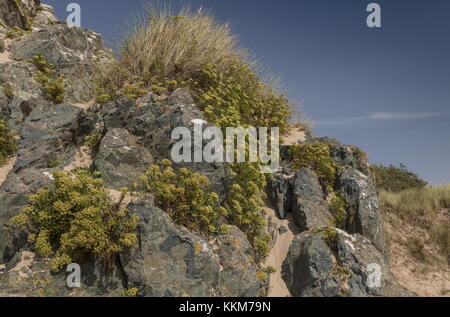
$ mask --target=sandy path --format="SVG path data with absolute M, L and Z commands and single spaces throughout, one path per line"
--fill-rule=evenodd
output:
M 2 167 L 0 167 L 0 187 L 6 179 L 7 176 L 10 171 L 12 170 L 17 158 L 18 157 L 12 157 L 7 164 Z
M 272 220 L 275 224 L 275 235 L 276 241 L 265 263 L 265 266 L 271 266 L 275 268 L 276 272 L 270 275 L 270 281 L 268 297 L 292 297 L 284 281 L 281 276 L 282 269 L 282 265 L 287 255 L 294 236 L 300 233 L 300 231 L 293 221 L 292 216 L 292 212 L 288 214 L 286 219 L 281 220 L 277 216 L 276 212 L 270 203 L 266 202 L 267 206 L 263 208 L 267 214 L 267 218 L 272 218 Z M 278 229 L 283 225 L 287 230 L 287 232 L 280 234 Z
M 92 101 L 89 101 L 85 103 L 76 103 L 72 105 L 74 106 L 84 110 L 88 110 L 90 108 L 95 104 L 95 100 L 90 100 Z
M 11 42 L 9 39 L 5 39 L 5 51 L 2 53 L 0 53 L 0 63 L 4 63 L 12 61 L 10 57 L 10 54 L 7 48 Z
M 285 135 L 283 135 L 284 141 L 283 145 L 294 145 L 300 143 L 298 142 L 302 142 L 306 141 L 306 132 L 299 128 L 293 128 L 292 130 Z

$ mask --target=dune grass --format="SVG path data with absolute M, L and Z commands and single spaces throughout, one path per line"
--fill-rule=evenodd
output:
M 385 212 L 392 213 L 396 215 L 406 222 L 414 226 L 420 227 L 428 232 L 432 243 L 436 245 L 449 261 L 450 259 L 450 219 L 449 215 L 450 207 L 450 185 L 442 185 L 423 188 L 415 188 L 406 190 L 396 193 L 385 191 L 380 192 L 379 197 L 381 209 Z M 414 236 L 414 232 L 411 232 L 410 247 L 413 252 L 418 255 L 422 254 L 421 250 L 423 247 L 419 241 L 419 237 Z

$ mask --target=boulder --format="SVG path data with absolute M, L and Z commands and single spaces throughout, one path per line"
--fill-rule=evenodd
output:
M 306 168 L 301 168 L 296 174 L 292 181 L 292 190 L 293 194 L 292 201 L 292 210 L 295 221 L 302 231 L 310 230 L 314 228 L 332 225 L 334 219 L 324 198 L 324 194 L 316 173 L 311 170 Z
M 338 229 L 332 228 L 322 228 L 304 232 L 294 238 L 287 257 L 283 264 L 282 271 L 282 276 L 293 296 L 308 297 L 336 297 L 340 296 L 361 297 L 386 296 L 410 296 L 414 295 L 398 285 L 390 273 L 381 253 L 374 247 L 370 240 L 358 234 L 350 235 Z
M 256 296 L 259 292 L 256 270 L 256 265 L 251 262 L 252 254 L 245 236 L 235 228 L 231 229 L 230 236 L 220 237 L 214 246 L 202 237 L 172 223 L 166 213 L 153 205 L 153 200 L 147 197 L 130 204 L 128 208 L 135 214 L 139 216 L 140 222 L 138 227 L 139 239 L 139 246 L 130 252 L 121 255 L 121 262 L 128 281 L 129 287 L 137 287 L 141 296 L 169 297 L 174 296 Z
M 28 116 L 35 107 L 40 104 L 44 104 L 49 103 L 44 99 L 41 86 L 33 80 L 33 75 L 34 73 L 30 65 L 20 64 L 16 62 L 9 62 L 0 64 L 0 118 L 7 122 L 12 132 L 16 133 L 20 133 L 24 123 Z M 7 85 L 11 89 L 13 96 L 9 98 L 5 96 L 4 90 L 1 86 L 5 87 Z
M 18 158 L 14 168 L 15 172 L 31 167 L 40 169 L 49 167 L 51 163 L 58 162 L 62 163 L 73 159 L 76 149 L 72 143 L 71 127 L 73 123 L 77 119 L 80 109 L 70 105 L 55 105 L 43 104 L 37 106 L 28 116 L 23 128 L 19 145 Z
M 148 149 L 154 158 L 155 162 L 164 159 L 171 159 L 171 153 L 172 147 L 177 141 L 171 139 L 172 130 L 178 127 L 188 127 L 193 135 L 194 120 L 204 120 L 204 117 L 200 110 L 194 105 L 193 100 L 188 89 L 177 89 L 169 97 L 161 98 L 152 94 L 143 97 L 136 101 L 126 99 L 122 99 L 104 104 L 100 111 L 100 115 L 103 119 L 106 129 L 117 128 L 125 128 L 138 139 L 139 142 Z M 227 163 L 203 163 L 180 163 L 174 164 L 175 168 L 185 167 L 208 178 L 211 184 L 208 189 L 219 194 L 220 198 L 224 200 L 230 178 Z M 211 125 L 205 123 L 204 128 Z
M 23 62 L 27 62 L 37 55 L 42 55 L 47 62 L 51 63 L 59 75 L 64 75 L 66 82 L 71 84 L 66 87 L 66 102 L 81 103 L 89 101 L 94 97 L 95 88 L 95 79 L 98 71 L 97 66 L 98 61 L 105 61 L 111 58 L 110 51 L 104 48 L 101 36 L 91 31 L 81 28 L 73 28 L 69 27 L 64 23 L 57 23 L 33 32 L 10 44 L 10 54 L 13 59 Z
M 24 29 L 28 28 L 30 26 L 31 20 L 36 15 L 38 6 L 40 5 L 40 0 L 0 0 L 0 19 L 6 26 L 11 27 L 15 26 Z
M 235 226 L 230 226 L 226 234 L 220 235 L 214 245 L 214 249 L 219 258 L 222 269 L 219 280 L 219 296 L 248 297 L 252 297 L 259 296 L 262 292 L 260 282 L 257 278 L 258 270 L 255 260 L 253 249 L 246 236 L 242 231 Z
M 366 237 L 373 242 L 376 248 L 383 253 L 387 262 L 388 258 L 388 253 L 385 241 L 383 224 L 379 212 L 379 204 L 376 190 L 369 177 L 354 168 L 350 168 L 340 173 L 338 177 L 338 191 L 342 194 L 348 205 L 350 212 L 347 222 L 346 230 L 350 233 L 358 233 Z
M 17 229 L 10 225 L 9 220 L 13 217 L 19 214 L 22 209 L 28 204 L 28 199 L 29 195 L 33 194 L 43 187 L 52 183 L 51 174 L 51 170 L 38 170 L 30 168 L 17 173 L 11 172 L 8 176 L 3 184 L 0 188 L 0 264 L 6 264 L 15 254 L 20 248 L 24 246 L 27 240 L 27 233 L 22 229 Z
M 135 184 L 139 183 L 139 178 L 148 168 L 152 163 L 152 157 L 148 150 L 138 144 L 134 136 L 129 133 L 126 129 L 117 128 L 108 130 L 102 140 L 94 162 L 96 168 L 101 174 L 106 186 L 113 189 L 119 189 L 125 186 L 129 188 Z
M 122 272 L 116 268 L 110 271 L 106 271 L 98 259 L 93 259 L 80 265 L 81 287 L 69 288 L 67 281 L 71 272 L 62 271 L 56 274 L 50 272 L 49 268 L 51 264 L 49 259 L 38 258 L 33 252 L 27 251 L 20 251 L 16 255 L 4 269 L 0 271 L 0 297 L 15 297 L 19 296 L 36 297 L 71 297 L 122 296 L 123 292 L 126 288 L 126 282 Z
M 292 188 L 290 180 L 286 175 L 280 174 L 276 174 L 268 180 L 268 189 L 269 197 L 277 212 L 280 219 L 285 219 L 287 213 L 291 211 L 292 199 Z
M 354 168 L 366 175 L 369 175 L 369 165 L 367 160 L 367 156 L 359 147 L 351 145 L 344 145 L 336 139 L 326 137 L 322 138 L 318 137 L 314 137 L 307 142 L 320 142 L 328 144 L 330 147 L 330 155 L 337 164 L 344 167 L 349 168 Z

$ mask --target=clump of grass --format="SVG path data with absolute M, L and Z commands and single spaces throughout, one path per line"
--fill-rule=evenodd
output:
M 385 212 L 395 214 L 408 223 L 421 228 L 430 233 L 431 241 L 436 244 L 443 254 L 445 254 L 450 262 L 450 218 L 448 215 L 450 208 L 450 185 L 444 185 L 422 188 L 414 188 L 395 193 L 386 191 L 381 191 L 379 195 L 380 205 L 381 209 Z M 417 245 L 421 246 L 417 239 L 409 244 L 411 246 L 415 245 L 412 252 L 417 252 Z
M 236 40 L 227 24 L 220 24 L 204 9 L 193 11 L 187 7 L 183 8 L 175 14 L 168 5 L 150 4 L 146 7 L 146 17 L 141 19 L 132 30 L 130 35 L 121 47 L 120 60 L 117 67 L 123 71 L 116 75 L 125 77 L 121 80 L 140 78 L 148 80 L 157 79 L 161 81 L 171 78 L 186 79 L 191 78 L 204 69 L 206 65 L 211 64 L 221 65 L 224 70 L 237 59 L 239 59 L 245 55 L 237 46 Z
M 379 196 L 381 205 L 382 208 L 386 211 L 395 213 L 405 219 L 408 219 L 420 223 L 420 217 L 436 215 L 437 212 L 443 209 L 450 209 L 450 185 L 444 185 L 442 186 L 434 186 L 421 189 L 410 189 L 396 193 L 385 191 L 381 191 Z
M 0 120 L 0 167 L 4 165 L 6 163 L 9 158 L 13 156 L 17 148 L 17 144 L 12 134 L 10 133 L 9 128 L 6 123 L 2 120 Z
M 54 257 L 52 264 L 52 271 L 58 271 L 68 264 L 74 262 L 81 262 L 95 256 L 101 257 L 105 264 L 114 265 L 115 255 L 123 249 L 133 246 L 137 241 L 135 230 L 137 226 L 137 216 L 130 216 L 128 210 L 120 207 L 127 191 L 123 189 L 120 202 L 113 202 L 101 179 L 93 177 L 86 170 L 78 170 L 75 175 L 61 172 L 54 173 L 54 185 L 50 188 L 42 190 L 29 198 L 30 204 L 17 216 L 11 219 L 11 224 L 26 226 L 30 229 L 29 242 L 33 245 L 40 256 L 47 257 Z

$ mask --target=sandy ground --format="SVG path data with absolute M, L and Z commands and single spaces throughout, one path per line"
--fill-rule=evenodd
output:
M 17 265 L 9 271 L 18 272 L 20 277 L 23 278 L 29 277 L 27 276 L 29 275 L 25 272 L 27 268 L 30 268 L 34 261 L 35 254 L 32 252 L 27 251 L 23 251 L 21 255 L 21 260 Z
M 8 51 L 4 51 L 6 52 L 0 53 L 0 63 L 5 63 L 11 61 L 10 56 Z
M 79 103 L 73 104 L 74 106 L 84 110 L 87 110 L 93 106 L 95 102 L 95 100 L 91 100 L 91 101 L 84 103 Z
M 269 297 L 292 297 L 284 281 L 281 276 L 282 269 L 282 265 L 287 255 L 294 236 L 300 233 L 300 231 L 293 221 L 292 217 L 292 213 L 288 213 L 287 219 L 282 220 L 278 218 L 276 212 L 273 207 L 269 202 L 266 202 L 266 207 L 263 207 L 267 214 L 267 218 L 272 218 L 272 220 L 275 224 L 275 237 L 276 241 L 265 263 L 265 266 L 271 266 L 275 268 L 276 272 L 270 275 Z M 278 229 L 283 225 L 287 230 L 287 232 L 280 234 Z
M 422 236 L 426 242 L 428 233 L 422 229 L 409 225 L 393 214 L 383 214 L 390 251 L 391 271 L 401 285 L 423 297 L 431 297 L 441 296 L 450 297 L 450 269 L 447 263 L 444 255 L 438 253 L 432 244 L 426 243 L 425 252 L 428 258 L 425 262 L 417 260 L 407 246 L 408 238 L 412 236 Z
M 64 172 L 72 172 L 76 169 L 78 168 L 89 167 L 92 163 L 93 159 L 92 158 L 90 149 L 86 146 L 82 146 L 76 153 L 74 161 L 63 169 Z
M 10 53 L 8 52 L 7 48 L 11 42 L 9 39 L 5 39 L 5 44 L 6 48 L 5 52 L 1 53 L 0 54 L 0 63 L 4 63 L 9 62 L 11 61 L 10 57 Z
M 299 143 L 300 142 L 304 142 L 306 139 L 306 135 L 305 131 L 304 131 L 299 128 L 293 128 L 288 134 L 284 135 L 283 134 L 284 140 L 283 146 L 284 145 L 294 145 Z
M 2 167 L 0 167 L 0 186 L 2 185 L 6 178 L 9 172 L 12 170 L 17 158 L 18 157 L 12 157 L 7 164 Z

